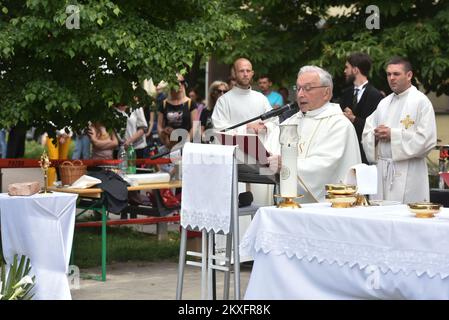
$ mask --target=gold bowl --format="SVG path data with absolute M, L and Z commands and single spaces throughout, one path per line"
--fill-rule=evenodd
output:
M 332 184 L 327 184 L 324 186 L 326 189 L 327 193 L 332 194 L 341 194 L 345 195 L 350 194 L 354 194 L 357 190 L 357 186 L 355 186 L 350 184 L 336 183 L 334 184 L 330 183 Z
M 408 206 L 410 211 L 414 213 L 417 218 L 432 218 L 437 213 L 441 210 L 441 206 L 442 205 L 428 202 L 420 202 L 418 203 L 409 203 Z
M 338 208 L 348 208 L 353 207 L 357 200 L 357 194 L 343 195 L 328 194 L 327 196 L 326 194 L 326 200 L 332 203 L 331 207 Z

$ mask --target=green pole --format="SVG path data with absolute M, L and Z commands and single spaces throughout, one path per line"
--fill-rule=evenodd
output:
M 104 205 L 102 205 L 102 281 L 106 281 L 106 260 L 107 246 L 107 242 L 106 235 L 107 237 L 106 228 L 107 218 L 106 213 L 106 209 Z

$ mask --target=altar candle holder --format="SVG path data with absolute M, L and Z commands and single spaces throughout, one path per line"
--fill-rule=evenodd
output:
M 276 197 L 284 199 L 276 206 L 279 208 L 300 208 L 301 206 L 293 200 L 302 197 L 302 195 L 298 195 L 297 190 L 297 167 L 298 145 L 299 139 L 296 124 L 287 124 L 283 125 L 280 125 L 280 134 L 279 139 L 281 146 L 281 158 L 282 166 L 280 172 L 280 195 L 276 195 Z

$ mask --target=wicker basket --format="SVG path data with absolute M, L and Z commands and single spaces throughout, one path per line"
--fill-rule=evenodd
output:
M 75 160 L 72 162 L 68 161 L 64 161 L 59 167 L 59 172 L 62 184 L 63 185 L 70 185 L 82 176 L 86 174 L 86 166 L 79 160 Z

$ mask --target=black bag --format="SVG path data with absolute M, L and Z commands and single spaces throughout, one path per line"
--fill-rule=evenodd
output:
M 89 172 L 90 176 L 100 179 L 102 182 L 96 186 L 103 190 L 104 196 L 104 203 L 106 207 L 109 212 L 119 214 L 122 210 L 128 206 L 128 192 L 127 188 L 128 184 L 122 177 L 112 171 L 108 170 L 104 170 L 97 172 Z

